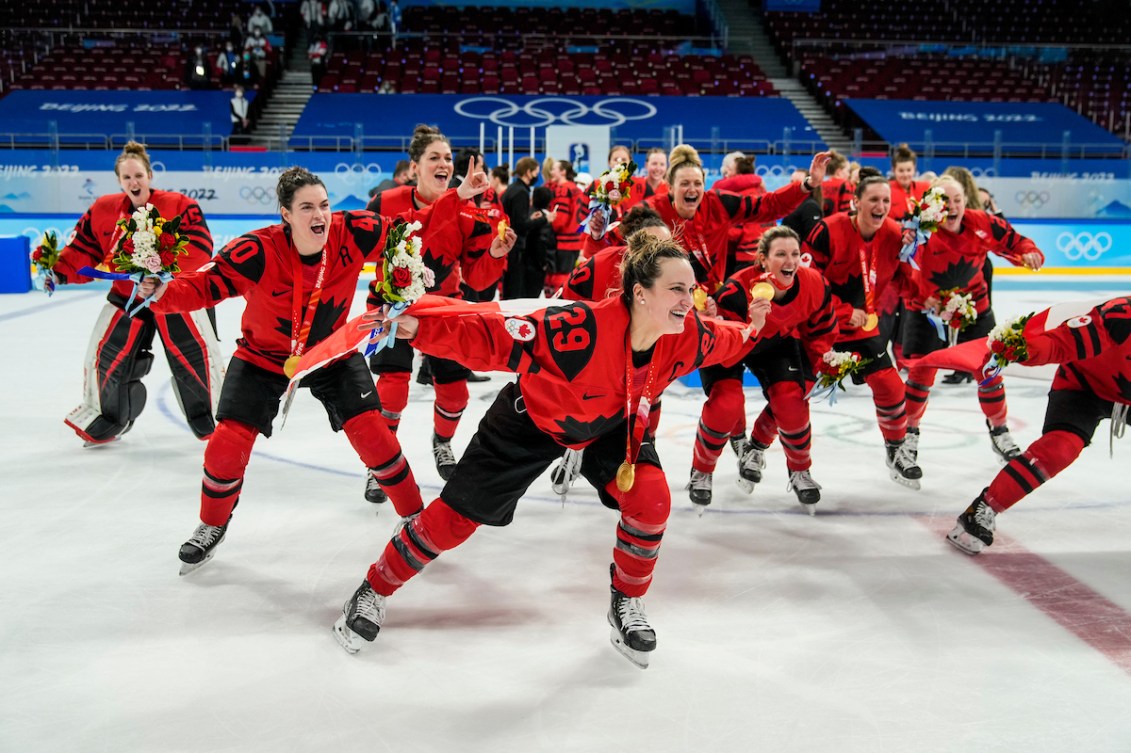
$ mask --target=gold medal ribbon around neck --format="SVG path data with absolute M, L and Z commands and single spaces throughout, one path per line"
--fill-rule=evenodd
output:
M 635 481 L 635 461 L 638 456 L 648 422 L 651 404 L 650 403 L 656 372 L 656 354 L 654 349 L 648 364 L 647 374 L 637 407 L 635 424 L 633 423 L 632 396 L 635 368 L 633 364 L 630 332 L 626 332 L 626 350 L 625 354 L 626 366 L 626 404 L 625 409 L 626 431 L 626 447 L 625 460 L 618 469 L 616 476 L 616 483 L 619 491 L 626 493 L 632 489 Z
M 314 285 L 304 312 L 302 306 L 303 284 L 302 262 L 296 248 L 292 256 L 293 287 L 292 292 L 292 322 L 291 355 L 284 361 L 283 370 L 289 380 L 294 377 L 302 355 L 305 350 L 314 314 L 320 299 L 328 258 L 325 247 L 323 246 L 319 268 Z M 300 312 L 303 312 L 300 323 Z

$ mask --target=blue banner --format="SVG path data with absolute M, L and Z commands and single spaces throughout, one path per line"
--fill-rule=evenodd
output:
M 775 12 L 795 12 L 818 13 L 821 9 L 821 0 L 765 0 L 765 10 Z
M 1051 271 L 1066 269 L 1082 272 L 1114 268 L 1125 268 L 1126 272 L 1131 272 L 1131 222 L 1077 220 L 1070 223 L 1053 221 L 1029 220 L 1011 222 L 1016 231 L 1031 239 L 1046 256 L 1045 268 Z M 991 254 L 996 266 L 1009 266 L 1009 263 Z
M 1003 103 L 850 99 L 844 102 L 885 140 L 892 144 L 906 142 L 921 154 L 936 149 L 942 151 L 968 144 L 979 144 L 983 153 L 999 149 L 1004 154 L 1022 154 L 1055 157 L 1061 148 L 1067 147 L 1070 156 L 1123 154 L 1124 146 L 1120 139 L 1059 103 Z
M 216 145 L 231 132 L 230 101 L 232 94 L 227 91 L 158 91 L 18 90 L 0 99 L 0 133 L 6 143 L 11 138 L 17 144 L 46 144 L 50 135 L 57 133 L 62 144 L 90 143 L 95 139 L 113 138 L 116 145 L 130 136 L 149 145 L 172 144 L 191 146 Z M 250 100 L 255 93 L 250 91 L 245 95 Z
M 789 128 L 792 141 L 807 142 L 799 151 L 810 151 L 811 142 L 824 143 L 792 103 L 781 98 L 717 97 L 628 97 L 496 95 L 391 95 L 326 93 L 313 95 L 297 123 L 291 141 L 293 146 L 337 146 L 344 139 L 362 139 L 363 144 L 381 145 L 381 139 L 400 138 L 406 142 L 418 123 L 437 124 L 456 146 L 478 145 L 482 126 L 487 142 L 494 143 L 500 127 L 509 140 L 509 128 L 515 128 L 514 150 L 519 157 L 529 151 L 530 129 L 537 131 L 551 125 L 609 126 L 615 141 L 651 139 L 657 145 L 666 143 L 672 127 L 682 128 L 682 141 L 699 143 L 724 140 L 777 142 Z

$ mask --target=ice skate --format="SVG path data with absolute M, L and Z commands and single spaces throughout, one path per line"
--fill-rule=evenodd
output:
M 748 448 L 749 443 L 744 434 L 737 434 L 728 438 L 728 442 L 738 459 L 741 460 Z
M 905 451 L 910 460 L 913 465 L 917 464 L 920 435 L 920 428 L 908 426 L 904 442 Z
M 202 523 L 197 528 L 191 538 L 181 546 L 179 552 L 179 559 L 183 562 L 179 574 L 183 576 L 198 569 L 209 561 L 214 556 L 215 550 L 224 539 L 226 534 L 227 522 L 224 526 L 218 527 Z
M 583 450 L 566 449 L 561 459 L 554 467 L 551 472 L 551 482 L 553 491 L 561 496 L 563 504 L 569 491 L 580 474 Z
M 993 509 L 986 503 L 984 490 L 957 519 L 957 523 L 947 536 L 947 540 L 958 549 L 970 555 L 976 555 L 992 544 L 994 537 L 996 515 Z
M 922 471 L 916 464 L 916 460 L 911 456 L 906 441 L 886 442 L 885 446 L 887 458 L 886 462 L 892 480 L 899 484 L 914 490 L 919 490 Z
M 608 614 L 608 621 L 612 628 L 610 639 L 614 648 L 640 669 L 646 669 L 649 665 L 650 652 L 656 649 L 656 635 L 647 620 L 642 599 L 628 596 L 613 588 L 611 595 L 611 602 Z
M 704 472 L 692 469 L 690 473 L 690 478 L 689 482 L 685 488 L 689 490 L 689 495 L 692 502 L 696 507 L 701 516 L 706 506 L 710 505 L 712 498 L 712 478 L 713 474 L 710 472 Z
M 1022 451 L 1013 439 L 1007 426 L 1003 425 L 999 427 L 991 427 L 987 424 L 990 438 L 994 452 L 1000 457 L 1003 462 L 1007 462 L 1012 459 L 1021 455 Z
M 810 515 L 815 515 L 816 505 L 820 498 L 820 492 L 821 486 L 813 480 L 809 470 L 791 471 L 786 491 L 793 491 L 802 505 Z
M 385 602 L 387 597 L 374 592 L 366 579 L 358 588 L 350 599 L 344 604 L 341 615 L 333 626 L 334 637 L 349 654 L 356 654 L 368 642 L 372 642 L 380 631 L 386 612 Z
M 387 501 L 387 495 L 379 483 L 374 473 L 374 469 L 368 469 L 367 478 L 364 496 L 367 501 L 374 504 L 381 504 Z
M 752 440 L 746 443 L 746 448 L 739 462 L 739 477 L 736 482 L 747 494 L 752 494 L 755 485 L 762 480 L 762 472 L 766 465 L 764 453 L 769 447 L 758 442 Z
M 443 481 L 447 481 L 454 472 L 457 462 L 451 447 L 451 440 L 441 440 L 435 433 L 432 438 L 432 444 L 434 457 L 437 471 Z

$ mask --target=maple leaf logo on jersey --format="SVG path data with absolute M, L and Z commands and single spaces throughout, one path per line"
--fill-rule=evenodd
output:
M 949 264 L 945 270 L 932 273 L 930 277 L 931 282 L 938 290 L 965 289 L 977 273 L 979 268 L 965 259 L 960 259 Z
M 314 313 L 307 342 L 307 348 L 326 338 L 333 332 L 336 326 L 346 313 L 348 303 L 344 301 L 339 303 L 332 299 L 320 301 Z
M 571 416 L 555 421 L 561 429 L 557 439 L 570 443 L 586 442 L 597 438 L 616 428 L 624 419 L 623 414 L 619 413 L 608 416 L 598 416 L 588 421 L 581 420 L 575 416 Z
M 433 286 L 428 289 L 428 293 L 439 289 L 442 282 L 451 275 L 455 266 L 455 261 L 448 262 L 444 257 L 438 255 L 434 255 L 429 247 L 426 246 L 422 254 L 425 265 L 433 271 L 435 280 Z
M 506 320 L 504 325 L 507 332 L 514 339 L 523 342 L 528 342 L 534 338 L 535 334 L 535 328 L 529 321 L 522 319 L 512 318 Z

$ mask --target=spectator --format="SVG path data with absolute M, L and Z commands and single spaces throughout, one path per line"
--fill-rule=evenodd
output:
M 384 180 L 369 191 L 369 198 L 390 189 L 408 184 L 410 173 L 410 163 L 406 160 L 400 160 L 395 164 L 392 176 Z
M 328 48 L 325 40 L 320 33 L 308 47 L 308 56 L 311 67 L 311 74 L 314 88 L 317 90 L 321 80 L 326 71 L 325 60 L 328 53 Z
M 243 47 L 245 35 L 245 28 L 242 19 L 238 13 L 233 12 L 230 16 L 229 29 L 229 39 L 235 48 L 239 49 Z
M 217 55 L 215 67 L 218 77 L 223 85 L 228 86 L 232 85 L 236 80 L 240 63 L 239 56 L 234 47 L 233 43 L 230 40 L 225 43 L 225 48 Z
M 264 13 L 261 6 L 257 6 L 247 21 L 246 27 L 248 35 L 254 35 L 257 30 L 264 37 L 274 32 L 272 21 L 269 16 Z
M 266 74 L 268 57 L 272 50 L 272 48 L 269 41 L 260 29 L 256 28 L 246 40 L 244 46 L 245 52 L 249 52 L 256 66 L 259 80 L 266 78 Z
M 326 3 L 321 0 L 303 0 L 299 10 L 302 18 L 305 32 L 305 39 L 308 45 L 324 33 L 327 20 L 327 10 Z
M 232 126 L 232 133 L 231 144 L 243 144 L 247 142 L 246 135 L 250 133 L 249 102 L 244 96 L 244 88 L 237 84 L 234 88 L 232 97 L 230 101 L 230 110 Z
M 237 72 L 237 80 L 245 89 L 257 89 L 260 81 L 259 68 L 252 56 L 251 51 L 245 50 L 241 57 L 240 66 Z
M 327 16 L 329 26 L 335 31 L 349 31 L 353 29 L 354 23 L 354 9 L 350 0 L 331 0 L 328 11 Z
M 380 85 L 377 90 L 377 94 L 397 94 L 395 86 L 391 80 L 385 79 Z
M 526 247 L 523 258 L 525 264 L 522 297 L 533 298 L 544 292 L 547 269 L 553 267 L 557 244 L 552 224 L 555 214 L 549 207 L 555 196 L 553 190 L 546 185 L 535 187 L 531 194 L 532 216 L 526 240 Z
M 188 73 L 188 81 L 190 88 L 198 90 L 211 88 L 212 84 L 210 72 L 210 67 L 203 49 L 200 45 L 194 48 L 193 56 L 189 64 Z

